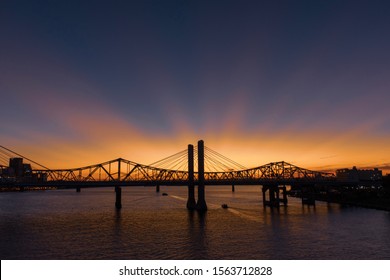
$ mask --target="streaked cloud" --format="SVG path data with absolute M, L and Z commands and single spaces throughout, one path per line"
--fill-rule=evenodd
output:
M 149 4 L 137 4 L 129 2 L 115 15 L 115 7 L 106 7 L 113 14 L 108 14 L 107 22 L 101 22 L 100 15 L 105 14 L 106 8 L 96 6 L 96 14 L 73 14 L 72 10 L 53 7 L 46 12 L 30 6 L 18 14 L 21 8 L 15 6 L 2 18 L 4 35 L 0 49 L 0 90 L 3 101 L 0 143 L 53 168 L 86 165 L 120 157 L 142 163 L 150 163 L 184 149 L 199 139 L 204 139 L 207 146 L 249 167 L 284 160 L 303 167 L 328 170 L 341 167 L 360 166 L 381 166 L 386 169 L 390 153 L 390 116 L 388 112 L 390 82 L 388 78 L 389 52 L 390 43 L 386 36 L 389 24 L 387 17 L 372 18 L 368 12 L 357 4 L 352 15 L 346 5 L 322 4 L 326 10 L 308 6 L 311 12 L 283 10 L 277 4 L 266 7 L 254 2 L 244 6 L 237 4 L 226 4 L 224 11 L 211 5 L 206 11 L 202 5 L 182 10 L 181 26 L 163 8 L 150 12 Z M 53 18 L 40 17 L 49 12 L 53 14 Z M 379 8 L 368 5 L 374 12 Z M 243 16 L 237 17 L 238 9 Z M 133 13 L 128 18 L 127 10 Z

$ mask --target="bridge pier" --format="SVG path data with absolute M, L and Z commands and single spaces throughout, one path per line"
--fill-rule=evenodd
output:
M 201 141 L 198 141 L 198 200 L 196 205 L 196 209 L 201 212 L 207 211 L 207 205 L 205 199 L 205 194 L 204 173 L 204 144 L 203 140 L 199 140 Z
M 233 183 L 232 188 L 232 192 L 235 192 L 235 185 Z
M 286 206 L 288 202 L 287 195 L 287 190 L 285 185 L 284 185 L 278 189 L 282 191 L 282 197 L 284 198 L 280 199 L 280 203 L 281 202 Z
M 159 193 L 160 191 L 160 186 L 158 185 L 156 185 L 156 192 Z
M 81 187 L 79 186 L 77 187 L 76 188 L 76 192 L 80 193 L 79 192 L 81 191 Z
M 266 206 L 273 207 L 279 207 L 279 190 L 277 185 L 263 185 L 262 189 L 263 197 L 263 206 L 266 207 Z M 266 192 L 268 191 L 269 195 L 269 200 L 267 200 L 266 196 Z
M 117 186 L 115 188 L 116 195 L 116 199 L 115 206 L 117 210 L 118 208 L 118 210 L 122 208 L 121 197 L 121 187 Z
M 266 207 L 266 206 L 273 207 L 280 207 L 280 203 L 282 203 L 286 206 L 288 201 L 287 199 L 287 195 L 286 186 L 279 187 L 278 185 L 263 185 L 262 189 L 263 199 L 263 206 Z M 269 196 L 269 200 L 267 200 L 267 196 L 266 194 L 268 190 Z M 282 191 L 282 198 L 280 198 L 280 191 Z
M 194 148 L 192 144 L 188 145 L 188 192 L 187 209 L 192 210 L 196 209 L 195 193 L 194 178 Z

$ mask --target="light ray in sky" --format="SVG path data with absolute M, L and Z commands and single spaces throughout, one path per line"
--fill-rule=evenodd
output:
M 46 165 L 57 167 L 75 167 L 121 157 L 142 163 L 152 162 L 181 150 L 191 143 L 203 138 L 208 146 L 248 167 L 283 160 L 305 167 L 332 169 L 357 165 L 386 167 L 389 161 L 390 119 L 387 108 L 390 101 L 389 88 L 390 40 L 388 36 L 390 5 L 382 2 L 330 1 L 315 4 L 311 1 L 281 2 L 248 1 L 244 4 L 233 1 L 190 1 L 176 5 L 162 2 L 142 1 L 91 5 L 82 1 L 53 4 L 34 5 L 29 1 L 5 1 L 0 19 L 0 27 L 3 35 L 0 47 L 0 89 L 3 105 L 0 115 L 1 143 Z

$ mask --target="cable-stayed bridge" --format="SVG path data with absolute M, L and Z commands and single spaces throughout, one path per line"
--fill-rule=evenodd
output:
M 159 191 L 160 186 L 169 185 L 188 186 L 188 198 L 187 207 L 191 209 L 206 210 L 207 206 L 205 199 L 205 185 L 232 185 L 232 192 L 235 185 L 257 185 L 262 186 L 264 205 L 277 206 L 281 203 L 287 204 L 286 185 L 298 187 L 305 191 L 309 189 L 313 190 L 317 187 L 332 186 L 337 186 L 334 174 L 309 170 L 284 162 L 274 162 L 252 168 L 248 168 L 205 146 L 201 139 L 197 146 L 189 145 L 187 149 L 151 164 L 141 164 L 120 158 L 101 163 L 83 167 L 67 169 L 50 169 L 7 148 L 0 146 L 0 184 L 1 188 L 22 189 L 30 187 L 50 187 L 75 188 L 79 192 L 81 188 L 92 187 L 104 187 L 111 186 L 116 188 L 116 207 L 121 208 L 121 186 L 156 186 L 156 191 Z M 198 186 L 198 196 L 195 200 L 195 186 Z M 29 164 L 23 164 L 22 159 L 26 160 Z M 307 201 L 311 203 L 312 199 L 308 196 Z M 10 163 L 6 166 L 8 159 Z

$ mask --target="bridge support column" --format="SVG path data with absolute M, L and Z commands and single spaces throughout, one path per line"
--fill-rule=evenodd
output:
M 235 185 L 232 185 L 232 192 L 235 192 Z
M 194 180 L 194 149 L 193 145 L 188 145 L 188 192 L 187 209 L 192 210 L 196 209 L 195 193 Z
M 157 193 L 160 192 L 160 186 L 158 185 L 156 185 L 156 191 Z
M 207 205 L 205 199 L 205 194 L 204 173 L 204 144 L 203 140 L 199 140 L 201 141 L 198 141 L 198 199 L 196 207 L 197 210 L 203 212 L 203 211 L 207 211 Z
M 80 192 L 81 190 L 82 189 L 78 186 L 77 188 L 76 186 L 76 192 Z
M 263 201 L 263 206 L 266 207 L 266 201 L 267 203 L 266 198 L 266 192 L 267 190 L 265 186 L 262 187 Z
M 276 185 L 264 185 L 262 189 L 263 195 L 263 204 L 265 208 L 267 206 L 272 207 L 279 207 L 279 187 Z M 266 196 L 266 192 L 268 191 L 269 193 L 269 199 L 267 202 Z
M 285 205 L 287 205 L 288 200 L 287 199 L 287 192 L 285 184 L 284 186 L 280 187 L 280 190 L 282 190 L 282 197 L 284 198 L 280 199 L 280 203 L 281 202 Z
M 116 195 L 116 199 L 115 206 L 117 210 L 118 208 L 118 210 L 122 208 L 121 197 L 121 187 L 117 186 L 115 188 Z

